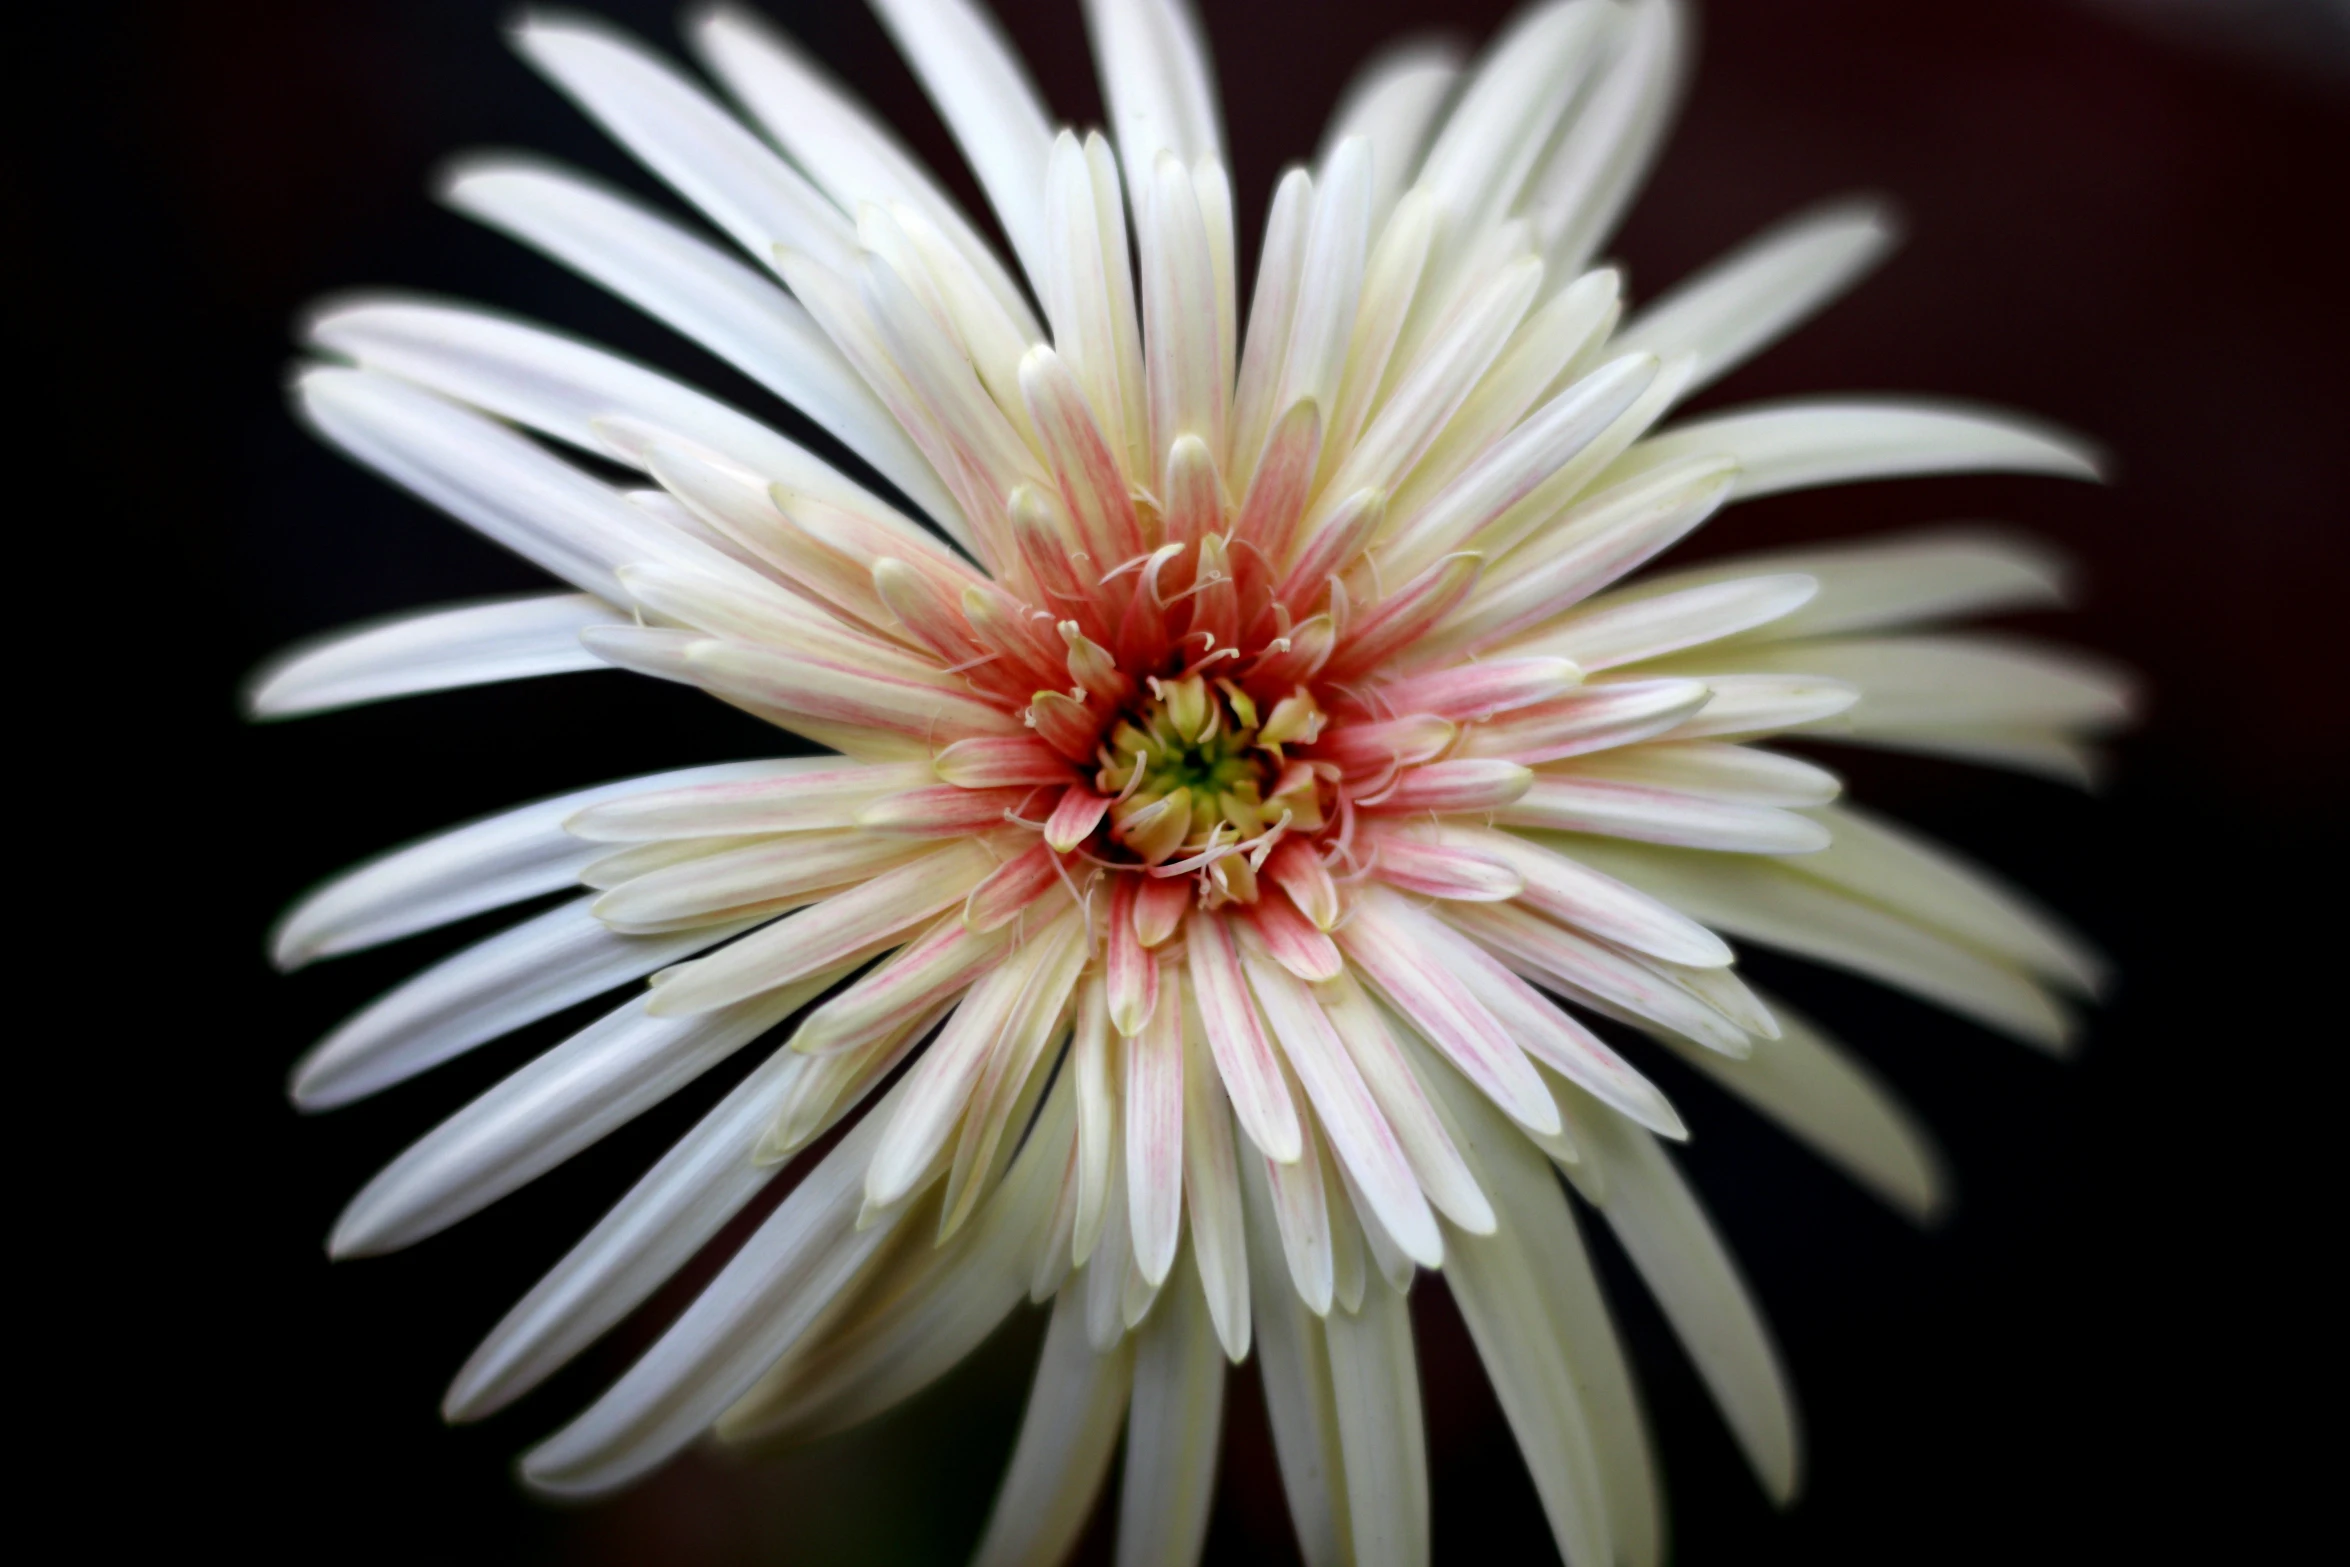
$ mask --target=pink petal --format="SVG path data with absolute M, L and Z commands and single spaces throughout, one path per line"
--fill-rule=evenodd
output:
M 1303 1150 L 1300 1123 L 1246 987 L 1238 955 L 1223 916 L 1196 910 L 1186 922 L 1189 973 L 1208 1043 L 1242 1129 L 1267 1158 L 1282 1166 L 1298 1160 Z

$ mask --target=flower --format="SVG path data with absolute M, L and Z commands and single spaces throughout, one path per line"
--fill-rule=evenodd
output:
M 1525 12 L 1472 68 L 1426 46 L 1372 64 L 1315 162 L 1279 182 L 1242 333 L 1233 205 L 1201 34 L 1176 0 L 1094 0 L 1087 9 L 1116 139 L 1058 131 L 997 33 L 967 0 L 875 0 L 992 203 L 1018 273 L 881 127 L 784 40 L 733 9 L 697 15 L 691 41 L 758 131 L 642 47 L 591 21 L 532 17 L 515 34 L 524 56 L 745 251 L 751 264 L 569 171 L 504 157 L 461 164 L 451 203 L 616 291 L 818 420 L 904 504 L 708 396 L 540 326 L 449 304 L 370 296 L 321 309 L 295 397 L 320 434 L 577 590 L 425 612 L 298 651 L 257 678 L 251 704 L 268 717 L 609 664 L 693 686 L 828 749 L 606 784 L 461 827 L 353 870 L 296 906 L 274 937 L 287 967 L 582 885 L 589 889 L 426 970 L 332 1032 L 294 1073 L 304 1108 L 340 1105 L 624 987 L 616 1008 L 493 1087 L 378 1175 L 337 1223 L 338 1256 L 404 1247 L 494 1203 L 755 1041 L 790 1032 L 494 1330 L 447 1395 L 453 1420 L 509 1404 L 630 1313 L 787 1168 L 798 1183 L 638 1363 L 523 1465 L 534 1485 L 572 1495 L 626 1484 L 707 1431 L 762 1441 L 830 1432 L 905 1399 L 974 1348 L 1024 1298 L 1053 1305 L 1033 1394 L 981 1559 L 1050 1560 L 1073 1543 L 1122 1432 L 1128 1553 L 1196 1560 L 1214 1471 L 1225 1362 L 1259 1355 L 1285 1484 L 1308 1561 L 1424 1559 L 1429 1505 L 1406 1295 L 1419 1268 L 1445 1271 L 1569 1562 L 1653 1561 L 1661 1531 L 1638 1407 L 1558 1172 L 1620 1236 L 1775 1498 L 1799 1480 L 1794 1410 L 1755 1306 L 1662 1143 L 1687 1135 L 1666 1097 L 1584 1018 L 1609 1018 L 1698 1065 L 1914 1217 L 1940 1201 L 1938 1165 L 1908 1116 L 1840 1046 L 1740 980 L 1725 935 L 1860 972 L 2052 1049 L 2099 968 L 2079 939 L 1938 847 L 1840 802 L 1834 773 L 1756 741 L 1792 734 L 2084 777 L 2084 738 L 2126 714 L 2115 674 L 2044 646 L 1911 628 L 2057 598 L 2054 563 L 2004 539 L 1947 532 L 1624 580 L 1733 499 L 1847 480 L 1985 468 L 2091 477 L 2080 443 L 2011 418 L 1916 401 L 1798 401 L 1662 425 L 1677 403 L 1824 303 L 1887 248 L 1888 222 L 1866 203 L 1801 215 L 1628 319 L 1617 273 L 1590 264 L 1658 141 L 1680 77 L 1682 21 L 1671 0 L 1570 0 Z M 644 472 L 656 487 L 623 491 L 533 436 Z

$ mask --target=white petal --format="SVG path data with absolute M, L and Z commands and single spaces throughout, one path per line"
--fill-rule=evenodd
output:
M 1305 252 L 1314 202 L 1315 182 L 1304 170 L 1291 168 L 1275 189 L 1259 254 L 1256 281 L 1249 314 L 1249 331 L 1236 383 L 1224 468 L 1233 487 L 1245 494 L 1275 419 L 1286 410 L 1274 407 L 1274 398 L 1283 381 L 1297 304 L 1305 288 Z
M 452 1422 L 484 1418 L 529 1392 L 641 1304 L 778 1174 L 780 1166 L 757 1163 L 754 1154 L 775 1116 L 777 1097 L 805 1068 L 806 1058 L 787 1048 L 775 1052 L 681 1138 L 503 1319 L 467 1361 L 445 1396 L 441 1412 Z
M 1116 1447 L 1126 1409 L 1133 1370 L 1132 1356 L 1123 1341 L 1107 1354 L 1097 1354 L 1087 1339 L 1081 1293 L 1066 1289 L 1056 1301 L 1011 1462 L 973 1559 L 974 1567 L 1025 1567 L 1064 1560 L 1088 1518 Z
M 1158 152 L 1171 152 L 1186 166 L 1205 156 L 1222 162 L 1225 151 L 1212 71 L 1198 19 L 1186 0 L 1085 0 L 1087 26 L 1128 189 L 1140 192 L 1149 180 Z
M 1683 964 L 1721 967 L 1733 961 L 1729 947 L 1701 925 L 1675 909 L 1551 849 L 1516 834 L 1448 826 L 1444 837 L 1503 859 L 1519 871 L 1527 887 L 1520 900 L 1553 919 L 1620 947 Z
M 1815 578 L 1789 573 L 1747 577 L 1661 593 L 1636 588 L 1590 600 L 1511 650 L 1529 655 L 1565 657 L 1590 674 L 1739 634 L 1795 614 L 1819 589 Z
M 1338 1158 L 1347 1166 L 1382 1224 L 1414 1261 L 1431 1268 L 1441 1265 L 1442 1251 L 1435 1220 L 1401 1145 L 1313 991 L 1279 965 L 1252 953 L 1244 960 L 1253 991 Z
M 598 1494 L 628 1483 L 664 1462 L 700 1435 L 812 1326 L 894 1231 L 887 1222 L 858 1228 L 863 1169 L 890 1106 L 886 1100 L 815 1166 L 646 1353 L 584 1413 L 526 1454 L 520 1467 L 526 1480 L 540 1490 L 565 1497 Z
M 2067 600 L 2067 569 L 2061 558 L 2038 544 L 1992 532 L 1970 529 L 1935 529 L 1892 538 L 1825 547 L 1737 556 L 1647 580 L 1626 594 L 1654 594 L 1740 577 L 1785 573 L 1808 575 L 1820 585 L 1815 596 L 1793 612 L 1771 623 L 1763 634 L 1772 638 L 1815 637 L 1914 626 L 1963 617 L 2064 604 Z
M 1579 272 L 1602 247 L 1659 147 L 1686 77 L 1686 21 L 1680 0 L 1641 0 L 1629 7 L 1617 28 L 1616 49 L 1599 80 L 1530 181 L 1525 204 L 1545 259 L 1561 273 Z
M 1917 1223 L 1930 1223 L 1940 1215 L 1950 1194 L 1944 1163 L 1927 1130 L 1866 1064 L 1780 1000 L 1768 1001 L 1781 1030 L 1778 1038 L 1761 1042 L 1750 1059 L 1736 1062 L 1709 1051 L 1692 1048 L 1670 1035 L 1660 1036 L 1667 1045 Z
M 445 1229 L 528 1183 L 662 1101 L 790 1015 L 840 976 L 834 972 L 709 1015 L 683 1020 L 653 1019 L 644 1012 L 641 997 L 632 996 L 619 1009 L 536 1058 L 468 1104 L 386 1167 L 344 1208 L 328 1245 L 337 1258 L 391 1252 Z
M 1158 1306 L 1137 1333 L 1116 1547 L 1117 1567 L 1190 1567 L 1199 1561 L 1206 1533 L 1221 1434 L 1225 1363 L 1193 1268 L 1187 1258 L 1178 1268 Z
M 1693 454 L 1725 455 L 1739 462 L 1736 496 L 1742 500 L 1794 489 L 1875 479 L 1972 472 L 2033 473 L 2092 480 L 2102 476 L 2099 455 L 2077 437 L 2011 414 L 1916 399 L 1843 400 L 1816 398 L 1757 405 L 1675 426 L 1635 446 L 1617 466 L 1635 472 Z
M 1551 142 L 1555 127 L 1576 99 L 1583 78 L 1598 62 L 1612 13 L 1598 4 L 1554 3 L 1521 11 L 1486 51 L 1438 131 L 1416 181 L 1434 195 L 1447 215 L 1446 250 L 1456 257 L 1489 226 L 1511 213 L 1534 165 Z
M 1193 1259 L 1216 1331 L 1229 1359 L 1236 1363 L 1246 1358 L 1252 1337 L 1248 1254 L 1234 1123 L 1201 1028 L 1188 1019 L 1184 1030 L 1185 1076 L 1183 1195 L 1188 1215 Z
M 854 235 L 842 213 L 796 171 L 685 77 L 626 34 L 599 21 L 526 15 L 512 36 L 524 57 L 651 170 L 700 209 L 749 253 L 763 261 L 777 243 L 817 257 L 837 270 L 855 256 Z
M 965 0 L 873 0 L 874 8 L 958 144 L 1031 280 L 1043 278 L 1045 170 L 1052 143 L 1052 120 L 1017 57 L 986 10 Z
M 2105 964 L 2086 942 L 2012 888 L 1933 841 L 1848 805 L 1816 811 L 1835 841 L 1801 867 L 1805 873 L 1879 903 L 1904 916 L 2087 994 L 2094 994 L 2104 980 Z
M 314 890 L 283 916 L 269 938 L 273 962 L 288 970 L 319 958 L 363 949 L 576 883 L 580 870 L 605 850 L 569 836 L 562 824 L 583 808 L 648 791 L 771 777 L 792 767 L 792 762 L 757 761 L 717 765 L 623 780 L 543 800 L 444 831 L 364 862 Z
M 901 203 L 911 206 L 943 234 L 999 307 L 1031 342 L 1042 334 L 1014 282 L 959 209 L 877 119 L 784 37 L 754 15 L 723 5 L 698 15 L 687 24 L 691 41 L 710 69 L 799 166 L 807 171 L 844 212 L 856 213 L 862 203 Z
M 2074 1023 L 2063 1008 L 2025 974 L 1771 859 L 1703 854 L 1590 838 L 1558 841 L 1557 847 L 1667 901 L 1718 930 L 1858 973 L 1902 989 L 2042 1048 L 2061 1052 L 2070 1042 Z
M 309 335 L 315 342 L 362 364 L 552 435 L 597 456 L 645 467 L 650 445 L 633 426 L 643 426 L 706 448 L 759 475 L 928 542 L 930 537 L 879 499 L 795 443 L 696 390 L 602 350 L 534 325 L 481 311 L 390 299 L 372 299 L 332 306 L 311 319 Z
M 1836 799 L 1842 787 L 1835 774 L 1799 758 L 1750 746 L 1711 741 L 1660 741 L 1589 754 L 1555 766 L 1552 772 L 1711 798 L 1733 804 L 1761 807 L 1817 807 Z
M 1153 1286 L 1166 1280 L 1179 1244 L 1183 1188 L 1185 1083 L 1183 1010 L 1180 1003 L 1181 977 L 1171 971 L 1161 974 L 1161 1000 L 1140 1032 L 1122 1041 L 1125 1156 L 1129 1227 L 1136 1265 Z
M 1663 359 L 1692 352 L 1699 365 L 1685 392 L 1692 392 L 1727 373 L 1857 282 L 1890 248 L 1896 235 L 1888 212 L 1874 202 L 1848 201 L 1783 220 L 1663 296 L 1625 325 L 1617 341 L 1624 350 L 1643 349 Z
M 311 368 L 300 374 L 294 389 L 300 413 L 323 437 L 369 466 L 552 574 L 614 604 L 628 601 L 613 572 L 621 565 L 675 553 L 708 554 L 727 570 L 735 564 L 653 520 L 608 487 L 504 427 L 390 377 L 361 369 Z
M 1448 39 L 1412 39 L 1381 50 L 1359 69 L 1342 94 L 1325 134 L 1316 164 L 1326 167 L 1338 145 L 1358 135 L 1369 142 L 1372 155 L 1371 220 L 1374 228 L 1383 223 L 1418 168 L 1429 136 L 1461 73 L 1461 50 Z
M 1363 1567 L 1416 1567 L 1429 1561 L 1429 1492 L 1423 1424 L 1409 1310 L 1404 1296 L 1381 1282 L 1367 1288 L 1359 1314 L 1335 1313 L 1327 1321 L 1327 1346 L 1346 1482 L 1354 1560 Z
M 2103 660 L 2023 638 L 1985 634 L 1941 634 L 1771 643 L 1683 656 L 1674 666 L 1694 673 L 1697 663 L 1733 673 L 1816 676 L 1849 683 L 1861 692 L 1847 719 L 1852 732 L 1864 734 L 1880 726 L 1898 730 L 1995 728 L 2104 731 L 2131 717 L 2131 683 Z
M 527 243 L 621 296 L 734 366 L 797 408 L 854 451 L 932 517 L 956 518 L 955 503 L 904 432 L 799 303 L 778 285 L 635 203 L 567 171 L 501 156 L 461 161 L 445 178 L 444 197 L 451 205 Z
M 1504 826 L 1597 834 L 1720 852 L 1768 855 L 1809 853 L 1827 846 L 1828 832 L 1808 817 L 1766 806 L 1747 805 L 1635 783 L 1543 772 L 1520 799 L 1496 813 L 1495 819 Z
M 802 1341 L 721 1418 L 716 1432 L 726 1442 L 808 1441 L 849 1428 L 900 1404 L 960 1363 L 992 1334 L 1023 1297 L 1032 1270 L 1032 1254 L 1053 1209 L 1052 1197 L 1067 1164 L 1073 1129 L 1073 1094 L 1056 1084 L 1009 1173 L 975 1221 L 936 1245 L 924 1234 L 896 1250 L 859 1289 L 849 1307 L 815 1339 Z M 908 1223 L 925 1225 L 933 1215 L 926 1205 Z
M 1448 1233 L 1445 1275 L 1544 1508 L 1560 1553 L 1571 1567 L 1601 1567 L 1610 1561 L 1612 1465 L 1646 1456 L 1636 1416 L 1627 1430 L 1609 1420 L 1631 1406 L 1610 1399 L 1609 1364 L 1571 1355 L 1593 1339 L 1608 1340 L 1604 1308 L 1577 1331 L 1562 1307 L 1589 1303 L 1545 1297 L 1551 1272 L 1582 1258 L 1554 1173 L 1518 1129 L 1502 1119 L 1472 1087 L 1423 1050 L 1415 1064 L 1448 1128 L 1496 1203 L 1501 1222 L 1491 1236 Z
M 1266 1406 L 1291 1521 L 1306 1567 L 1337 1567 L 1347 1559 L 1350 1524 L 1343 1458 L 1323 1322 L 1308 1310 L 1290 1281 L 1269 1183 L 1259 1160 L 1244 1158 L 1241 1183 L 1245 1204 L 1254 1318 Z
M 1318 1316 L 1326 1316 L 1333 1303 L 1336 1278 L 1336 1263 L 1329 1198 L 1323 1175 L 1320 1141 L 1310 1116 L 1300 1118 L 1302 1149 L 1299 1159 L 1283 1164 L 1259 1156 L 1272 1194 L 1273 1208 L 1290 1284 L 1307 1308 Z
M 1340 146 L 1315 186 L 1300 268 L 1299 292 L 1289 328 L 1281 374 L 1269 417 L 1275 417 L 1301 400 L 1312 400 L 1326 415 L 1336 407 L 1342 372 L 1349 367 L 1351 334 L 1357 321 L 1373 234 L 1368 148 Z
M 606 667 L 580 644 L 579 631 L 587 625 L 623 623 L 625 618 L 606 603 L 588 595 L 565 594 L 510 598 L 402 614 L 306 642 L 275 657 L 248 681 L 245 698 L 248 714 L 261 719 L 292 717 L 427 692 Z
M 2055 730 L 2009 727 L 1910 726 L 1879 724 L 1862 733 L 1820 731 L 1815 738 L 1877 749 L 1915 753 L 2012 770 L 2091 790 L 2100 786 L 2106 771 L 2104 754 Z
M 615 935 L 588 911 L 588 899 L 569 903 L 471 946 L 407 981 L 347 1020 L 307 1053 L 293 1072 L 290 1092 L 299 1106 L 310 1111 L 340 1106 L 416 1075 L 489 1040 L 635 979 L 745 930 L 756 920 L 713 925 L 657 937 Z
M 1596 1151 L 1607 1173 L 1607 1196 L 1602 1209 L 1706 1383 L 1766 1491 L 1782 1506 L 1793 1498 L 1800 1480 L 1800 1438 L 1793 1401 L 1769 1333 L 1732 1260 L 1686 1182 L 1650 1133 L 1586 1099 L 1587 1112 L 1573 1117 L 1576 1130 Z

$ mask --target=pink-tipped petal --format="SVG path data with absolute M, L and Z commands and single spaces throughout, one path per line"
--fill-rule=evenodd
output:
M 1073 784 L 1066 789 L 1047 821 L 1044 831 L 1045 841 L 1055 852 L 1068 853 L 1090 837 L 1110 806 L 1112 800 L 1082 784 Z
M 1186 922 L 1189 976 L 1209 1045 L 1240 1125 L 1253 1144 L 1277 1166 L 1298 1161 L 1304 1148 L 1299 1119 L 1250 995 L 1231 934 L 1223 916 L 1198 910 Z
M 1031 736 L 974 738 L 948 746 L 937 755 L 933 764 L 938 777 L 961 788 L 975 790 L 1016 786 L 1058 785 L 1074 781 L 1076 774 L 1069 761 Z
M 1140 1032 L 1158 1005 L 1160 982 L 1159 965 L 1150 957 L 1136 927 L 1137 898 L 1150 879 L 1130 873 L 1113 877 L 1107 933 L 1104 948 L 1104 972 L 1107 984 L 1108 1014 L 1121 1036 L 1131 1037 Z
M 1397 1138 L 1313 992 L 1283 968 L 1252 957 L 1244 961 L 1252 989 L 1337 1156 L 1369 1202 L 1380 1223 L 1414 1261 L 1433 1269 L 1442 1262 L 1442 1246 L 1436 1222 Z
M 1521 1049 L 1495 1017 L 1438 959 L 1445 944 L 1435 937 L 1441 929 L 1392 892 L 1374 889 L 1359 900 L 1355 916 L 1338 935 L 1340 946 L 1357 970 L 1483 1093 L 1513 1119 L 1540 1135 L 1556 1134 L 1561 1125 L 1555 1103 Z
M 1173 1263 L 1180 1236 L 1184 1104 L 1181 978 L 1173 973 L 1165 976 L 1169 1003 L 1157 1009 L 1144 1028 L 1124 1041 L 1125 1150 L 1129 1227 L 1135 1263 L 1149 1284 L 1163 1283 Z
M 1246 906 L 1243 914 L 1271 957 L 1292 974 L 1309 983 L 1327 982 L 1343 971 L 1344 961 L 1332 939 L 1304 916 L 1288 898 L 1260 897 L 1256 903 Z
M 1375 873 L 1380 880 L 1407 892 L 1443 900 L 1494 902 L 1516 897 L 1524 890 L 1524 878 L 1506 861 L 1469 849 L 1426 840 L 1407 832 L 1383 832 L 1370 840 L 1375 850 Z
M 1520 798 L 1534 782 L 1533 772 L 1512 762 L 1485 759 L 1453 759 L 1411 768 L 1401 774 L 1392 788 L 1373 800 L 1360 802 L 1364 808 L 1391 814 L 1430 812 L 1439 814 L 1494 811 Z
M 1062 884 L 1060 857 L 1041 842 L 994 870 L 968 894 L 964 918 L 971 931 L 982 934 L 999 929 L 1018 917 L 1028 906 Z
M 1143 877 L 1135 891 L 1133 926 L 1136 936 L 1145 949 L 1155 949 L 1173 936 L 1195 899 L 1190 882 L 1180 879 Z

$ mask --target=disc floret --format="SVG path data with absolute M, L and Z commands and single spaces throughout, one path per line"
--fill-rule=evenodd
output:
M 1143 865 L 1163 870 L 1197 861 L 1219 863 L 1231 853 L 1265 845 L 1280 831 L 1313 831 L 1323 825 L 1321 768 L 1286 756 L 1284 746 L 1312 743 L 1325 719 L 1310 693 L 1301 687 L 1266 710 L 1236 683 L 1194 675 L 1149 679 L 1141 699 L 1114 724 L 1100 748 L 1096 787 L 1113 799 L 1107 826 L 1111 838 Z M 1240 901 L 1251 901 L 1235 885 L 1228 890 Z

